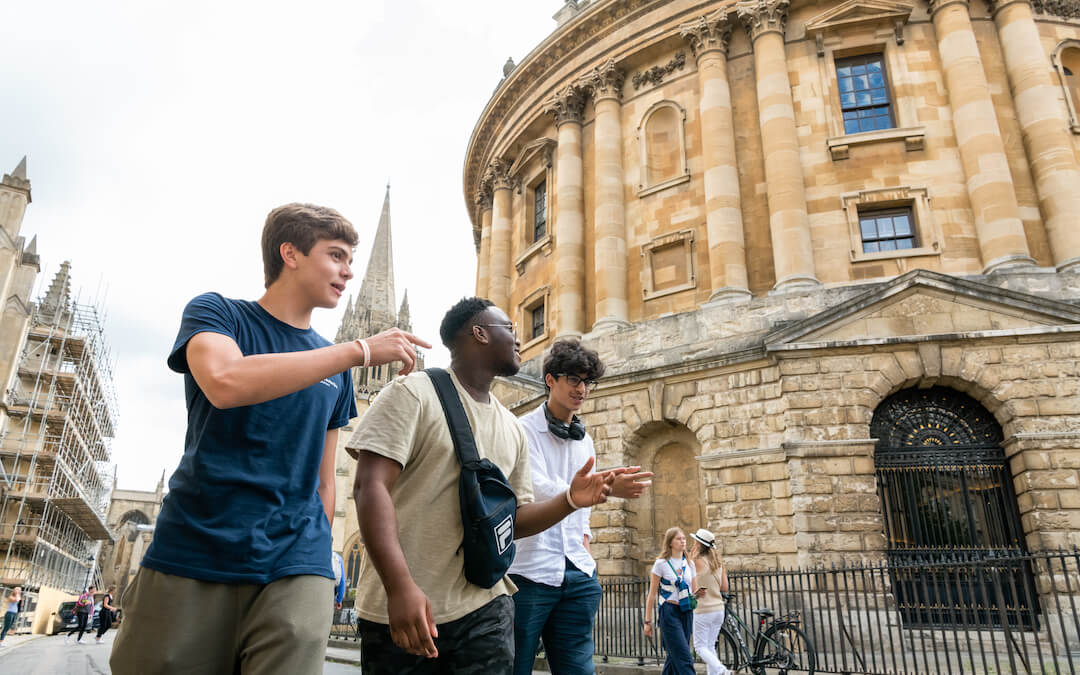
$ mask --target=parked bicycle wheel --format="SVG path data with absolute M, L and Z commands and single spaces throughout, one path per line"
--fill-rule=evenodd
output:
M 733 671 L 737 671 L 744 667 L 746 663 L 746 656 L 743 650 L 738 647 L 736 641 L 728 631 L 726 624 L 721 630 L 718 636 L 716 648 L 719 659 L 727 668 Z
M 790 673 L 804 673 L 814 675 L 816 668 L 816 654 L 806 634 L 794 623 L 779 623 L 771 626 L 757 639 L 755 649 L 755 661 L 778 670 L 779 675 L 786 675 Z

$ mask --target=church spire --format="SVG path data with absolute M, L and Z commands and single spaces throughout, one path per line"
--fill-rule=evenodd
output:
M 394 284 L 393 258 L 390 213 L 390 193 L 388 184 L 377 229 L 358 299 L 354 310 L 369 315 L 374 329 L 379 323 L 388 328 L 396 323 L 395 308 L 396 300 Z
M 71 299 L 70 294 L 70 261 L 64 261 L 52 281 L 44 297 L 39 303 L 40 312 L 44 321 L 56 324 L 66 323 L 66 315 L 70 310 Z
M 408 292 L 406 288 L 404 293 L 403 300 L 397 315 L 397 327 L 407 332 L 412 332 L 411 320 L 408 299 Z

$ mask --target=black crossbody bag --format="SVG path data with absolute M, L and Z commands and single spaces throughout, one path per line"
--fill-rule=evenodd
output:
M 432 382 L 443 409 L 461 468 L 459 480 L 459 496 L 464 532 L 462 547 L 464 555 L 464 570 L 467 581 L 483 588 L 491 588 L 504 577 L 515 556 L 514 528 L 517 506 L 516 495 L 501 470 L 487 459 L 479 457 L 472 430 L 456 388 L 448 372 L 438 368 L 425 369 Z

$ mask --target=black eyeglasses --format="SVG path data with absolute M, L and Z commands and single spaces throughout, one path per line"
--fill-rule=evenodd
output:
M 554 377 L 565 377 L 567 382 L 570 386 L 575 388 L 584 383 L 587 392 L 592 392 L 598 384 L 598 381 L 594 379 L 583 379 L 575 375 L 569 374 L 563 374 L 555 374 Z

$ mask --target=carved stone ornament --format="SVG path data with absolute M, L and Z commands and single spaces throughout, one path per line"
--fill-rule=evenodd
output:
M 786 28 L 786 23 L 790 0 L 742 0 L 735 5 L 737 15 L 744 25 L 751 43 L 764 34 L 770 32 L 778 32 L 783 35 Z
M 614 59 L 610 59 L 603 65 L 596 68 L 581 79 L 582 86 L 589 90 L 596 101 L 606 98 L 613 98 L 617 101 L 621 100 L 623 86 L 625 79 L 625 71 L 617 67 Z
M 510 172 L 510 163 L 500 158 L 492 159 L 489 165 L 487 173 L 491 178 L 490 182 L 493 191 L 501 189 L 511 189 L 513 186 L 513 181 Z
M 1069 19 L 1076 18 L 1080 18 L 1080 0 L 1032 0 L 1032 5 L 1035 10 L 1040 13 L 1053 15 Z
M 580 124 L 583 120 L 587 92 L 578 84 L 574 83 L 569 85 L 559 93 L 558 93 L 545 105 L 544 112 L 553 116 L 557 127 L 567 122 L 574 122 Z
M 707 52 L 717 50 L 723 52 L 726 56 L 732 30 L 732 23 L 725 12 L 719 11 L 711 15 L 701 17 L 696 20 L 680 26 L 680 34 L 688 42 L 693 54 L 698 57 Z
M 636 90 L 646 84 L 658 84 L 668 75 L 677 70 L 682 70 L 685 66 L 686 61 L 685 52 L 678 52 L 668 63 L 663 66 L 655 66 L 647 70 L 634 75 L 632 80 Z
M 475 202 L 478 209 L 481 212 L 492 208 L 493 204 L 493 196 L 492 181 L 489 174 L 485 173 L 479 184 L 475 197 Z

